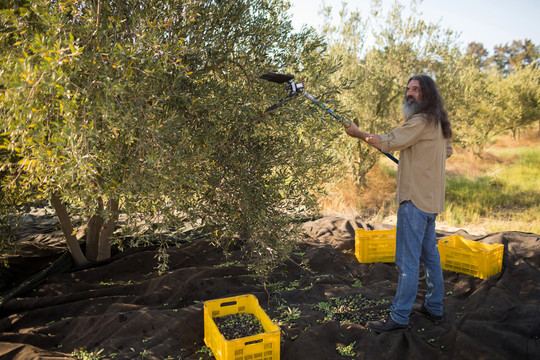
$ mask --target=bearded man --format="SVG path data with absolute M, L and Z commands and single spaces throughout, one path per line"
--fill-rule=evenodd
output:
M 402 110 L 407 122 L 384 135 L 375 135 L 362 132 L 355 124 L 346 125 L 345 131 L 348 135 L 362 139 L 383 152 L 400 151 L 397 178 L 396 201 L 399 205 L 397 218 L 395 262 L 399 272 L 397 291 L 390 309 L 390 313 L 386 320 L 370 322 L 366 326 L 378 333 L 383 332 L 406 331 L 409 327 L 409 317 L 412 310 L 436 322 L 442 321 L 443 311 L 444 284 L 435 231 L 435 221 L 438 213 L 444 211 L 445 201 L 445 175 L 446 159 L 453 154 L 451 142 L 452 130 L 441 96 L 433 79 L 426 75 L 415 75 L 408 80 Z M 423 304 L 414 304 L 418 290 L 419 264 L 423 266 L 426 278 L 427 290 Z

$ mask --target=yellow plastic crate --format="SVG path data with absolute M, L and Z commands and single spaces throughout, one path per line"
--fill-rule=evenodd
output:
M 452 236 L 442 239 L 438 243 L 438 248 L 440 255 L 442 269 L 465 274 L 485 279 L 502 271 L 502 261 L 504 249 L 504 245 L 500 244 L 486 244 L 465 239 L 461 236 L 457 235 Z
M 396 230 L 395 228 L 391 230 L 371 230 L 357 229 L 355 232 L 355 254 L 359 262 L 364 263 L 369 263 L 384 262 L 388 263 L 395 262 L 396 240 Z
M 212 351 L 216 360 L 279 360 L 280 356 L 280 327 L 275 325 L 260 306 L 257 298 L 253 295 L 244 295 L 207 301 L 204 304 L 204 340 L 206 344 Z M 231 340 L 226 340 L 219 330 L 213 319 L 219 317 L 237 313 L 247 313 L 252 314 L 260 320 L 265 333 Z

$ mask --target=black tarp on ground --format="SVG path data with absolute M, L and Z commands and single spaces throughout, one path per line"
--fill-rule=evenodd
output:
M 353 349 L 357 359 L 540 359 L 540 235 L 508 231 L 475 238 L 462 233 L 467 238 L 488 243 L 503 243 L 505 248 L 502 272 L 485 280 L 445 270 L 445 319 L 439 326 L 417 315 L 411 315 L 411 329 L 404 333 L 378 335 L 366 329 L 363 325 L 332 320 L 324 322 L 324 315 L 315 305 L 332 297 L 345 298 L 352 295 L 362 294 L 371 299 L 392 299 L 397 285 L 397 271 L 394 264 L 359 264 L 354 256 L 354 229 L 359 227 L 370 228 L 369 224 L 347 218 L 327 217 L 304 224 L 306 236 L 291 261 L 274 276 L 272 286 L 265 289 L 253 278 L 237 251 L 225 260 L 221 251 L 206 241 L 199 240 L 170 249 L 170 269 L 160 276 L 156 270 L 156 250 L 152 248 L 129 250 L 107 261 L 87 268 L 51 276 L 32 291 L 8 301 L 0 310 L 0 359 L 67 359 L 73 350 L 83 348 L 93 352 L 103 349 L 102 354 L 116 354 L 116 359 L 212 359 L 203 348 L 203 320 L 202 301 L 241 294 L 255 294 L 267 314 L 272 318 L 285 320 L 287 308 L 300 310 L 300 318 L 282 323 L 281 358 L 293 360 L 306 359 L 341 359 L 335 348 L 355 343 Z M 417 302 L 421 302 L 426 288 L 422 276 Z M 232 264 L 226 267 L 218 266 L 226 261 Z M 19 266 L 23 266 L 25 259 L 19 259 Z M 378 224 L 374 228 L 381 229 L 386 225 Z M 439 237 L 451 235 L 440 232 Z

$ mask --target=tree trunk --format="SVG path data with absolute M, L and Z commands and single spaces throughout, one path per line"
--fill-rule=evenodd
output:
M 89 221 L 88 226 L 86 238 L 86 256 L 88 260 L 92 261 L 96 261 L 98 257 L 98 247 L 100 236 L 104 221 L 101 215 L 103 208 L 103 203 L 101 197 L 99 200 L 98 214 L 92 216 Z
M 71 222 L 65 205 L 57 194 L 52 194 L 51 198 L 51 202 L 56 212 L 61 228 L 66 239 L 67 246 L 73 258 L 74 262 L 77 266 L 82 266 L 88 264 L 88 261 L 82 252 L 81 248 L 74 233 L 72 224 Z
M 119 204 L 117 199 L 110 199 L 108 202 L 108 206 L 110 213 L 110 217 L 108 221 L 104 224 L 99 237 L 97 260 L 103 260 L 111 258 L 111 244 L 110 239 L 114 231 L 118 218 L 118 214 Z

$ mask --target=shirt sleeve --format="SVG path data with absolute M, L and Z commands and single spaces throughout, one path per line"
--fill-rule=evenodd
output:
M 380 135 L 381 141 L 381 149 L 383 152 L 398 151 L 405 149 L 415 144 L 421 137 L 427 123 L 421 115 L 415 115 L 409 119 L 408 119 L 406 123 L 387 134 Z

